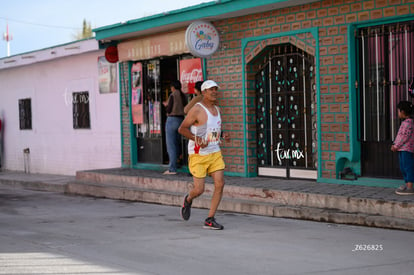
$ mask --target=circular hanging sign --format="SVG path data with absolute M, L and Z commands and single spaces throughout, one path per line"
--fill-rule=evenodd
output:
M 188 29 L 187 27 L 185 38 L 187 47 L 194 56 L 205 58 L 210 56 L 216 52 L 219 46 L 220 39 L 219 34 L 216 28 L 210 23 L 202 21 L 196 21 L 189 25 Z
M 118 51 L 116 46 L 109 46 L 105 51 L 105 57 L 107 61 L 111 63 L 115 63 L 118 62 L 119 59 L 118 55 Z

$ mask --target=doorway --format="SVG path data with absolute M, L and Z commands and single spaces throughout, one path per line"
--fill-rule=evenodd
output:
M 396 107 L 399 101 L 404 100 L 413 101 L 409 94 L 409 85 L 414 79 L 414 54 L 412 50 L 414 46 L 414 21 L 408 21 L 359 29 L 357 38 L 358 68 L 358 93 L 359 119 L 358 136 L 361 143 L 361 174 L 366 177 L 383 178 L 401 178 L 398 161 L 398 155 L 390 150 L 392 143 L 396 136 L 400 124 Z
M 162 103 L 168 99 L 171 81 L 178 79 L 178 71 L 177 67 L 178 61 L 178 57 L 170 57 L 166 58 L 145 61 L 141 61 L 142 67 L 143 118 L 142 123 L 136 124 L 136 132 L 138 156 L 138 163 L 168 164 L 168 157 L 165 140 L 165 126 L 166 116 L 165 109 Z
M 136 62 L 142 64 L 142 76 L 143 116 L 142 123 L 135 124 L 137 142 L 138 158 L 138 163 L 169 164 L 169 159 L 166 146 L 166 135 L 165 131 L 166 115 L 165 107 L 162 103 L 167 100 L 171 92 L 170 88 L 172 81 L 180 79 L 179 72 L 179 60 L 186 57 L 180 56 L 175 56 L 171 57 L 162 57 L 158 59 Z M 186 164 L 187 152 L 184 139 L 181 139 L 181 151 L 179 164 Z
M 256 119 L 258 175 L 288 178 L 305 178 L 316 179 L 317 154 L 316 137 L 316 93 L 314 63 L 314 57 L 290 44 L 274 46 L 270 53 L 268 61 L 262 65 L 260 70 L 256 75 L 255 83 L 256 95 Z

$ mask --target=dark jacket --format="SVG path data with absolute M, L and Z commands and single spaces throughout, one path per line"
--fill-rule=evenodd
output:
M 175 90 L 170 96 L 168 102 L 168 104 L 166 108 L 166 112 L 168 116 L 183 116 L 185 115 L 184 111 L 184 107 L 187 103 L 187 99 L 185 94 L 179 90 Z

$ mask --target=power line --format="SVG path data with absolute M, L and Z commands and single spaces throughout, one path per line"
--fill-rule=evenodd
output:
M 64 29 L 80 30 L 82 29 L 81 27 L 75 28 L 77 27 L 60 26 L 56 25 L 50 25 L 37 23 L 31 22 L 5 17 L 0 16 L 0 19 L 3 19 L 7 21 L 10 21 L 24 24 L 38 26 L 51 28 Z

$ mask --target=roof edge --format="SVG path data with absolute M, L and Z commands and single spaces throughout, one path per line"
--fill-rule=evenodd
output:
M 69 56 L 78 55 L 86 53 L 100 50 L 98 41 L 93 38 L 88 38 L 54 46 L 38 50 L 18 54 L 11 56 L 0 58 L 0 70 L 4 69 L 17 67 L 56 59 L 63 58 Z
M 317 0 L 257 0 L 253 1 L 249 0 L 222 0 L 218 1 L 212 1 L 184 8 L 137 19 L 93 29 L 96 35 L 96 40 L 121 40 L 120 37 L 124 37 L 130 34 L 135 33 L 138 37 L 140 32 L 144 33 L 146 31 L 168 26 L 172 28 L 177 28 L 178 25 L 182 26 L 184 23 L 196 20 L 218 20 L 223 19 L 225 15 L 236 16 L 235 13 L 248 10 L 254 8 L 258 8 L 264 6 L 274 6 L 274 8 L 278 8 L 303 4 L 306 2 L 314 2 Z
M 178 14 L 194 10 L 213 5 L 215 5 L 220 2 L 229 2 L 233 0 L 224 0 L 222 1 L 212 1 L 198 4 L 180 9 L 168 11 L 156 14 L 126 21 L 113 24 L 92 29 L 93 32 L 99 32 L 111 29 L 130 24 L 134 24 L 158 19 L 167 16 L 171 15 Z

